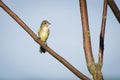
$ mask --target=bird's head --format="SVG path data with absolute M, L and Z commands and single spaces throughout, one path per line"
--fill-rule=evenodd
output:
M 43 20 L 41 24 L 41 25 L 46 26 L 48 27 L 51 23 L 50 24 L 47 20 Z

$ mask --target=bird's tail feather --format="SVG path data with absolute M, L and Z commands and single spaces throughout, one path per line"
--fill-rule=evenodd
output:
M 40 45 L 40 51 L 41 53 L 45 53 L 47 51 L 42 47 Z

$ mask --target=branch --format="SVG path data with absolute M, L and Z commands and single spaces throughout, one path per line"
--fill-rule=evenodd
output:
M 94 59 L 92 54 L 91 43 L 90 38 L 90 34 L 88 22 L 88 18 L 87 9 L 86 0 L 79 0 L 80 4 L 80 9 L 81 15 L 82 25 L 83 37 L 83 41 L 85 54 L 87 65 L 88 67 L 92 65 L 93 63 L 94 65 Z
M 54 57 L 59 61 L 71 71 L 78 77 L 84 80 L 88 80 L 89 78 L 85 76 L 85 75 L 80 72 L 68 62 L 63 58 L 55 52 L 49 47 L 44 44 L 37 36 L 23 21 L 14 13 L 0 0 L 0 7 L 1 7 L 16 21 L 20 26 L 21 24 L 21 26 L 33 39 L 47 51 L 50 53 L 48 54 L 50 54 Z
M 104 42 L 105 30 L 106 22 L 107 8 L 107 0 L 104 0 L 103 10 L 102 19 L 101 27 L 100 38 L 99 51 L 98 60 L 98 64 L 101 65 L 102 68 L 103 62 L 103 56 L 104 46 Z
M 107 2 L 112 10 L 119 23 L 120 23 L 120 12 L 115 2 L 113 1 L 115 0 L 107 0 Z
M 103 80 L 103 76 L 101 70 L 101 66 L 97 63 L 94 62 L 94 59 L 92 54 L 92 50 L 90 38 L 90 33 L 89 29 L 88 18 L 87 9 L 86 0 L 79 0 L 80 4 L 81 17 L 82 23 L 83 38 L 84 48 L 86 60 L 88 69 L 91 74 L 93 78 L 93 80 Z

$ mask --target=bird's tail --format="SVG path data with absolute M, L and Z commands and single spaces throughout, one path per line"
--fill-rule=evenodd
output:
M 40 45 L 40 51 L 41 53 L 45 53 L 47 51 L 42 47 Z

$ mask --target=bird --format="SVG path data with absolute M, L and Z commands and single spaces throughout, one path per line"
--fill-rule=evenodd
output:
M 46 20 L 43 20 L 38 31 L 38 36 L 41 40 L 42 41 L 47 45 L 46 42 L 50 33 L 49 27 L 48 27 L 51 23 Z M 40 45 L 40 51 L 41 53 L 45 53 L 47 51 L 42 47 Z

